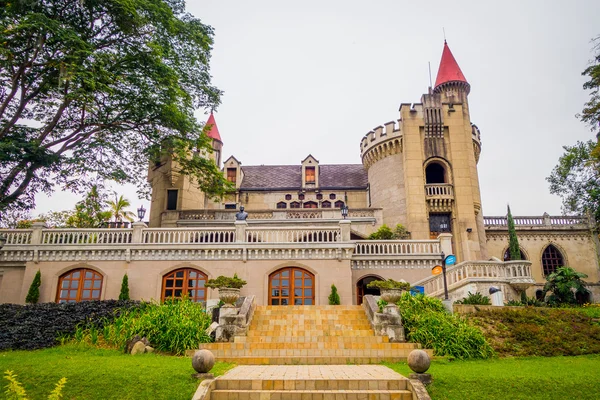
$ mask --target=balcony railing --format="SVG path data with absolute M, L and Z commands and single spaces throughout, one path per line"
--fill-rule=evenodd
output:
M 542 216 L 519 216 L 513 217 L 514 222 L 516 227 L 539 227 L 573 227 L 578 225 L 585 227 L 591 223 L 585 216 L 550 216 L 546 214 Z M 484 216 L 484 225 L 487 227 L 508 227 L 508 221 L 507 216 Z
M 453 188 L 453 184 L 426 184 L 425 187 L 426 195 L 427 197 L 448 198 L 454 198 Z
M 532 284 L 534 281 L 531 274 L 531 262 L 527 261 L 509 261 L 505 262 L 497 261 L 467 261 L 448 268 L 446 273 L 448 290 L 454 289 L 474 281 L 482 281 L 505 282 L 516 286 L 524 284 Z M 429 277 L 415 283 L 414 286 L 423 286 L 426 295 L 437 296 L 444 294 L 443 274 Z
M 383 255 L 388 256 L 411 255 L 438 255 L 441 253 L 440 242 L 437 240 L 404 240 L 400 241 L 394 240 L 386 241 L 376 240 L 368 240 L 366 241 L 356 241 L 355 255 Z

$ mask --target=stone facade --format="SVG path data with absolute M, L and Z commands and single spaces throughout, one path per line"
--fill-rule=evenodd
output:
M 89 295 L 104 299 L 118 298 L 122 275 L 128 274 L 132 299 L 160 299 L 166 296 L 167 275 L 184 268 L 207 279 L 236 273 L 248 282 L 240 295 L 254 295 L 258 305 L 268 304 L 273 293 L 302 292 L 311 304 L 326 304 L 332 283 L 337 286 L 343 305 L 357 304 L 366 293 L 363 279 L 368 277 L 401 279 L 424 287 L 427 294 L 442 296 L 441 276 L 431 276 L 431 268 L 441 263 L 441 253 L 457 255 L 458 264 L 448 270 L 453 299 L 463 297 L 467 291 L 485 291 L 491 286 L 501 287 L 506 301 L 517 297 L 519 290 L 527 289 L 531 297 L 544 282 L 544 253 L 551 244 L 554 259 L 587 274 L 593 293 L 592 300 L 600 301 L 598 242 L 595 222 L 576 217 L 515 217 L 524 261 L 505 262 L 504 254 L 508 244 L 506 217 L 483 217 L 477 165 L 482 150 L 480 129 L 471 122 L 468 100 L 470 87 L 446 44 L 435 86 L 422 96 L 420 103 L 400 105 L 399 118 L 370 130 L 360 141 L 361 164 L 329 165 L 310 155 L 296 165 L 270 166 L 246 166 L 232 155 L 222 163 L 224 145 L 212 114 L 206 126 L 214 151 L 203 156 L 212 158 L 235 185 L 235 191 L 219 199 L 209 199 L 189 178 L 178 173 L 177 162 L 167 157 L 149 166 L 148 179 L 153 189 L 148 227 L 137 222 L 132 229 L 78 230 L 50 230 L 38 225 L 31 230 L 0 232 L 8 238 L 0 254 L 0 302 L 23 303 L 29 286 L 38 269 L 42 272 L 41 301 L 57 301 L 62 290 L 80 297 L 79 288 L 59 289 L 59 284 L 70 270 L 93 271 L 102 278 L 101 288 Z M 284 268 L 306 272 L 311 286 L 275 288 L 269 278 Z M 410 241 L 364 241 L 384 223 L 391 227 L 402 223 L 410 233 Z M 237 208 L 245 206 L 249 218 L 242 224 L 234 223 Z M 218 297 L 212 290 L 201 289 L 201 299 L 210 300 Z

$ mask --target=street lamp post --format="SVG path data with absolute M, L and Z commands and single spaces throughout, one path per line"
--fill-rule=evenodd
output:
M 146 211 L 142 204 L 142 206 L 141 207 L 137 209 L 137 212 L 140 223 L 142 221 L 145 215 Z
M 444 291 L 444 300 L 449 300 L 448 290 L 447 286 L 446 271 L 446 257 L 444 252 L 441 253 L 442 261 L 442 271 L 443 275 Z
M 348 215 L 348 207 L 345 205 L 341 207 L 341 212 L 343 219 L 346 219 Z

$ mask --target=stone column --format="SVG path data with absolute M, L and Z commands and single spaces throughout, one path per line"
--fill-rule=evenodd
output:
M 440 244 L 441 250 L 447 256 L 451 254 L 453 254 L 452 247 L 452 234 L 448 233 L 443 233 L 439 234 L 438 239 L 440 240 Z
M 42 244 L 42 241 L 43 229 L 47 229 L 46 223 L 42 221 L 38 221 L 33 223 L 32 228 L 31 244 L 34 245 L 38 244 Z
M 349 220 L 340 220 L 339 225 L 340 225 L 341 237 L 341 241 L 343 242 L 347 242 L 351 240 L 351 221 Z
M 236 235 L 236 242 L 246 242 L 246 230 L 248 226 L 247 222 L 243 220 L 236 220 L 234 223 Z
M 136 222 L 135 221 L 132 225 L 133 230 L 132 237 L 132 243 L 142 243 L 143 241 L 143 229 L 148 227 L 147 226 L 144 222 L 140 221 Z

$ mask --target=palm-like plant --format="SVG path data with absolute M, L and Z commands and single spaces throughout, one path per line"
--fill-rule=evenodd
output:
M 112 216 L 116 222 L 122 222 L 124 218 L 128 221 L 132 222 L 135 218 L 135 214 L 131 211 L 127 211 L 126 208 L 131 206 L 130 201 L 122 195 L 118 196 L 115 194 L 115 201 L 108 201 L 108 205 L 109 205 Z
M 547 276 L 547 281 L 544 287 L 544 296 L 549 292 L 553 293 L 548 297 L 547 302 L 552 305 L 565 304 L 573 304 L 577 303 L 576 294 L 585 295 L 590 292 L 585 287 L 585 283 L 582 279 L 587 278 L 586 274 L 575 271 L 572 267 L 558 267 L 556 271 Z

